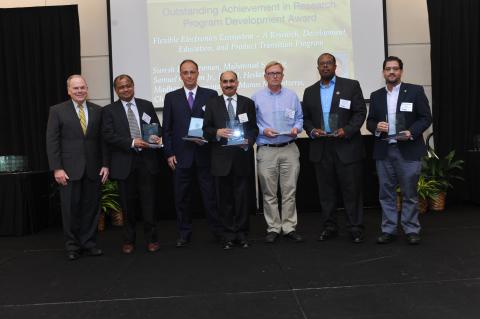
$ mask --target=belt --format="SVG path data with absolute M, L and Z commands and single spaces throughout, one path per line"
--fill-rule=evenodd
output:
M 258 146 L 260 147 L 264 147 L 262 146 L 269 147 L 282 147 L 286 146 L 295 142 L 295 140 L 291 140 L 291 141 L 283 143 L 275 144 L 265 144 Z

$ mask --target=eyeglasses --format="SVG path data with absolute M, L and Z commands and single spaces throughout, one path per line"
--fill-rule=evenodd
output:
M 400 70 L 400 67 L 385 67 L 384 70 L 388 72 L 392 71 L 396 71 Z
M 227 80 L 227 79 L 223 80 L 222 79 L 222 83 L 226 84 L 229 83 L 234 83 L 237 81 L 233 79 L 231 79 Z
M 270 77 L 277 77 L 275 76 L 279 77 L 283 76 L 283 73 L 281 72 L 269 72 L 265 74 Z
M 334 65 L 334 61 L 332 60 L 328 60 L 330 61 L 320 62 L 319 61 L 318 66 L 330 66 Z

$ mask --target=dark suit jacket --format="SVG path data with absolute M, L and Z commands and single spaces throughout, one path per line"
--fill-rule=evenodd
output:
M 405 123 L 404 129 L 408 130 L 412 133 L 413 140 L 403 141 L 398 141 L 398 147 L 404 159 L 409 160 L 418 160 L 427 153 L 422 133 L 430 126 L 432 119 L 431 112 L 428 101 L 422 86 L 406 83 L 401 83 L 397 106 L 397 116 L 401 115 Z M 376 134 L 376 129 L 378 122 L 385 121 L 388 113 L 387 100 L 387 93 L 384 86 L 371 94 L 370 99 L 369 113 L 367 121 L 367 128 L 372 134 L 376 135 L 373 156 L 374 159 L 384 159 L 387 153 L 388 142 L 382 139 L 386 136 L 384 132 L 380 135 Z M 400 107 L 403 102 L 413 103 L 412 112 L 400 111 Z
M 238 95 L 236 114 L 238 120 L 238 115 L 246 113 L 248 118 L 248 122 L 243 123 L 244 133 L 245 138 L 248 139 L 249 146 L 248 151 L 244 151 L 241 147 L 233 146 L 229 146 L 225 147 L 221 146 L 227 143 L 226 139 L 222 138 L 218 140 L 216 134 L 217 129 L 226 128 L 226 122 L 229 117 L 223 95 L 208 100 L 206 107 L 203 130 L 204 130 L 204 137 L 211 142 L 211 171 L 213 176 L 228 176 L 233 169 L 233 174 L 239 176 L 247 176 L 252 174 L 251 152 L 253 152 L 252 148 L 258 134 L 258 128 L 256 122 L 255 104 L 252 100 L 244 96 Z
M 88 123 L 86 136 L 82 130 L 72 99 L 51 107 L 47 124 L 46 139 L 47 153 L 50 170 L 64 169 L 72 182 L 81 179 L 85 173 L 90 179 L 94 180 L 99 178 L 99 171 L 102 166 L 108 167 L 108 153 L 105 146 L 102 150 L 101 126 L 102 116 L 102 107 L 87 101 L 86 105 L 88 110 Z
M 338 138 L 334 140 L 336 152 L 341 161 L 346 164 L 358 161 L 365 157 L 365 152 L 360 131 L 366 116 L 366 107 L 360 85 L 358 81 L 339 77 L 337 75 L 336 79 L 330 112 L 338 114 L 338 127 L 344 129 L 345 135 L 343 139 Z M 319 128 L 323 127 L 323 114 L 320 95 L 320 80 L 304 91 L 302 106 L 304 117 L 304 128 L 309 136 L 313 128 Z M 310 146 L 310 153 L 309 157 L 311 161 L 318 162 L 322 159 L 323 153 L 327 138 L 316 138 L 311 141 Z M 339 108 L 340 99 L 351 101 L 349 109 Z
M 204 118 L 204 111 L 207 100 L 218 95 L 216 91 L 210 89 L 198 87 L 192 111 L 189 107 L 184 88 L 179 89 L 168 93 L 165 97 L 163 115 L 163 139 L 165 155 L 167 158 L 176 155 L 177 165 L 180 168 L 190 168 L 194 162 L 199 166 L 210 166 L 210 148 L 209 144 L 199 146 L 192 142 L 185 141 L 181 139 L 187 135 L 191 117 Z
M 137 155 L 141 156 L 148 170 L 153 174 L 160 171 L 158 151 L 154 149 L 143 149 L 139 154 L 135 154 L 136 150 L 131 148 L 133 140 L 131 136 L 127 116 L 124 108 L 120 100 L 117 101 L 105 107 L 104 109 L 102 129 L 104 139 L 110 150 L 111 154 L 110 177 L 114 179 L 118 179 L 122 180 L 127 178 L 131 170 L 133 161 L 133 156 Z M 159 137 L 163 133 L 157 116 L 152 103 L 146 100 L 135 98 L 135 103 L 138 109 L 141 124 L 148 124 L 142 119 L 144 112 L 151 118 L 150 123 L 159 123 Z

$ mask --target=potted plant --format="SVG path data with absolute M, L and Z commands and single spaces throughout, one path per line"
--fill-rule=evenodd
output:
M 105 228 L 105 218 L 106 214 L 110 215 L 113 225 L 118 226 L 123 226 L 123 216 L 120 205 L 118 201 L 118 189 L 116 181 L 107 180 L 106 183 L 101 186 L 100 212 L 100 217 L 98 225 L 98 230 L 102 232 Z
M 445 207 L 445 201 L 447 190 L 453 187 L 451 183 L 454 180 L 463 180 L 459 173 L 463 168 L 464 160 L 455 160 L 455 151 L 453 150 L 447 154 L 444 158 L 440 158 L 431 147 L 428 147 L 428 154 L 422 160 L 422 175 L 424 175 L 426 179 L 438 181 L 438 192 L 430 196 L 430 209 L 437 211 L 442 211 Z
M 429 203 L 429 199 L 433 196 L 439 191 L 440 184 L 437 180 L 427 179 L 424 175 L 420 175 L 417 185 L 418 203 L 418 208 L 420 213 L 425 213 L 428 209 Z M 401 212 L 402 205 L 401 200 L 402 202 L 402 196 L 400 188 L 401 187 L 397 187 L 397 211 Z

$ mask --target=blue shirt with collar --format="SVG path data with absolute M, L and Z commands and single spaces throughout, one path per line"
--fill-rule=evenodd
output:
M 331 105 L 333 97 L 336 80 L 336 76 L 334 76 L 330 81 L 328 85 L 324 85 L 320 80 L 320 93 L 323 116 L 324 127 L 324 131 L 328 132 L 332 132 L 329 126 L 329 121 L 328 121 L 331 108 Z
M 257 145 L 276 144 L 286 143 L 295 139 L 295 137 L 285 135 L 281 135 L 274 137 L 268 137 L 264 135 L 264 129 L 269 128 L 275 129 L 275 121 L 274 116 L 275 112 L 283 112 L 284 114 L 293 115 L 291 119 L 292 128 L 297 128 L 298 134 L 302 132 L 303 128 L 303 114 L 300 102 L 295 92 L 282 86 L 280 92 L 273 92 L 267 87 L 256 92 L 252 97 L 252 99 L 255 103 L 257 124 L 259 128 L 259 134 L 256 140 Z

